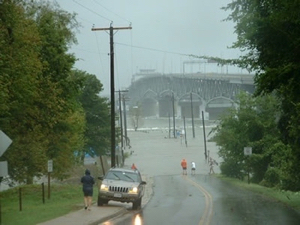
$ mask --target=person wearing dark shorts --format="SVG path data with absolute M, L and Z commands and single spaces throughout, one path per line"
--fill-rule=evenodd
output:
M 90 175 L 90 171 L 87 169 L 86 168 L 85 174 L 86 175 L 81 178 L 81 182 L 83 185 L 83 190 L 84 198 L 85 210 L 91 210 L 92 201 L 93 191 L 93 186 L 95 182 L 93 177 Z
M 183 160 L 182 158 L 181 165 L 183 171 L 183 175 L 187 175 L 187 162 L 184 158 Z

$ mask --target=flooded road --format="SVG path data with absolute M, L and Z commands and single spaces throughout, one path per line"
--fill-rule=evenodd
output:
M 153 193 L 151 198 L 141 210 L 137 211 L 128 210 L 129 213 L 122 217 L 101 224 L 110 225 L 141 225 L 171 224 L 200 225 L 210 224 L 213 225 L 251 224 L 294 225 L 299 224 L 300 218 L 300 214 L 294 210 L 290 209 L 279 203 L 233 186 L 208 174 L 209 172 L 209 167 L 204 155 L 204 146 L 202 128 L 196 128 L 196 137 L 192 139 L 191 130 L 187 130 L 188 144 L 187 148 L 183 140 L 171 138 L 166 138 L 169 132 L 162 130 L 155 130 L 144 132 L 129 132 L 133 153 L 125 162 L 128 167 L 134 162 L 140 171 L 153 179 Z M 221 161 L 217 154 L 218 149 L 213 142 L 207 142 L 207 149 L 210 155 L 219 162 Z M 188 161 L 188 175 L 184 176 L 181 170 L 180 162 L 183 157 Z M 191 176 L 190 165 L 191 161 L 195 161 L 196 165 L 196 174 Z M 220 173 L 219 167 L 215 166 L 214 171 Z M 211 128 L 206 128 L 206 135 Z

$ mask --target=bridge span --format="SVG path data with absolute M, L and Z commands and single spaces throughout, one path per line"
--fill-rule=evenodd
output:
M 254 75 L 250 74 L 231 74 L 209 73 L 191 73 L 163 74 L 152 72 L 146 73 L 140 73 L 133 75 L 134 79 L 128 90 L 127 94 L 129 107 L 139 108 L 142 117 L 150 117 L 159 118 L 168 117 L 173 115 L 177 118 L 192 118 L 201 118 L 201 112 L 205 112 L 205 119 L 215 120 L 221 113 L 228 108 L 236 106 L 234 102 L 237 95 L 240 91 L 245 91 L 249 93 L 253 93 L 255 89 L 254 80 Z

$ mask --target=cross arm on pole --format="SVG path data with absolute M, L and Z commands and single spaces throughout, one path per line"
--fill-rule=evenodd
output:
M 114 27 L 111 29 L 115 30 L 119 30 L 132 29 L 132 27 Z M 112 28 L 108 27 L 110 28 L 93 28 L 90 30 L 95 31 L 100 31 L 109 30 Z

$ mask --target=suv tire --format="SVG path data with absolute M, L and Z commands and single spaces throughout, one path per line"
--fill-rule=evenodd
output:
M 132 209 L 135 210 L 136 210 L 141 207 L 142 198 L 139 198 L 138 200 L 132 203 Z
M 100 206 L 104 205 L 102 204 L 107 204 L 108 202 L 108 200 L 103 199 L 99 197 L 98 198 L 97 205 Z

